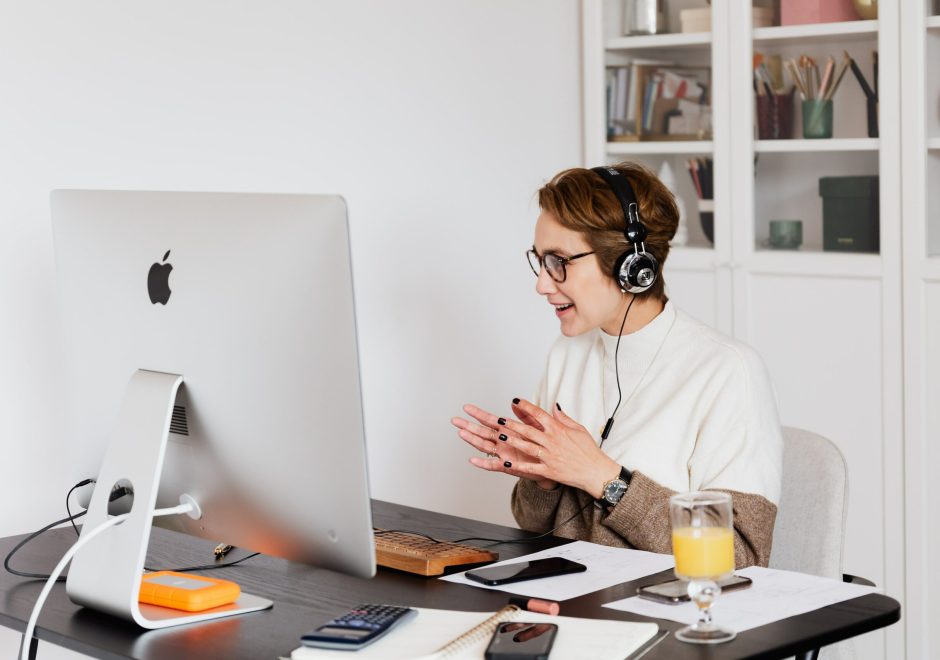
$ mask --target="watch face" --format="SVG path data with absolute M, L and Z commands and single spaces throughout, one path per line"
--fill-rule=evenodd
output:
M 626 483 L 618 478 L 607 483 L 604 490 L 604 499 L 611 503 L 617 503 L 622 497 L 627 487 Z

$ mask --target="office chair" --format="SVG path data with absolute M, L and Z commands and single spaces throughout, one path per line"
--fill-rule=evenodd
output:
M 784 447 L 782 489 L 775 525 L 769 567 L 795 571 L 872 586 L 870 580 L 842 574 L 845 525 L 848 506 L 848 477 L 846 461 L 840 451 L 828 438 L 800 429 L 783 427 Z M 827 660 L 854 658 L 856 654 L 851 639 L 826 648 L 821 656 Z M 815 660 L 821 652 L 817 649 L 797 656 L 797 660 Z

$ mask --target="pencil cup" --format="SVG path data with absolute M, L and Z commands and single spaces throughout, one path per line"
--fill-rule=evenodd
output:
M 757 102 L 758 139 L 791 139 L 793 134 L 793 90 L 788 94 L 757 95 Z
M 700 217 L 700 221 L 703 232 L 710 243 L 714 244 L 714 199 L 698 199 L 698 208 Z
M 833 133 L 833 100 L 807 99 L 802 102 L 803 138 L 810 139 L 831 138 Z

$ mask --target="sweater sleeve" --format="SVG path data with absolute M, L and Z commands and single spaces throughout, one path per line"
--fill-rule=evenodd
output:
M 552 529 L 563 490 L 561 486 L 551 490 L 546 490 L 538 486 L 534 481 L 520 478 L 513 489 L 511 497 L 511 506 L 512 512 L 520 528 L 529 531 L 543 533 Z
M 603 520 L 602 524 L 622 537 L 634 548 L 659 553 L 672 553 L 671 528 L 669 514 L 669 499 L 675 492 L 655 482 L 639 472 L 634 472 L 629 488 L 623 498 Z M 754 565 L 768 566 L 776 507 L 762 496 L 740 492 L 726 491 L 732 495 L 735 559 L 736 568 Z

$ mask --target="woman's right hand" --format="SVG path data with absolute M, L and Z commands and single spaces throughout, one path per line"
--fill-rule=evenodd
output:
M 487 454 L 495 454 L 497 457 L 471 457 L 470 462 L 476 467 L 490 471 L 499 471 L 518 477 L 534 480 L 538 486 L 546 490 L 552 490 L 558 486 L 557 482 L 516 470 L 513 466 L 532 459 L 509 446 L 507 442 L 500 440 L 500 436 L 509 437 L 518 437 L 498 422 L 499 417 L 469 403 L 462 408 L 468 415 L 480 423 L 474 423 L 459 417 L 452 418 L 451 423 L 459 429 L 458 436 L 476 449 Z M 513 404 L 513 411 L 522 423 L 543 430 L 540 424 L 517 405 Z

